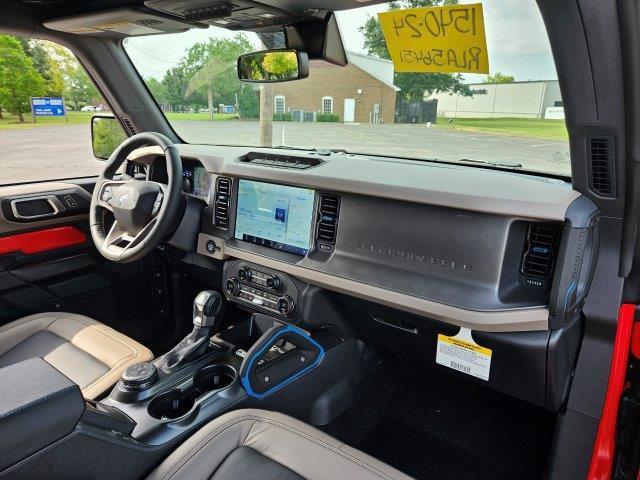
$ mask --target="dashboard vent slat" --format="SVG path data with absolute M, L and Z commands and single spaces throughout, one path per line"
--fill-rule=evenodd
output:
M 335 245 L 336 237 L 340 206 L 340 197 L 330 194 L 321 194 L 320 199 L 318 213 L 319 220 L 318 221 L 316 238 L 320 243 Z
M 608 197 L 614 197 L 616 193 L 615 190 L 615 147 L 613 137 L 602 136 L 604 137 L 592 137 L 589 139 L 590 185 L 592 191 L 601 196 Z
M 216 191 L 214 209 L 214 222 L 216 227 L 223 229 L 228 229 L 229 225 L 229 213 L 231 190 L 231 179 L 224 177 L 218 177 L 216 181 Z
M 521 269 L 521 273 L 527 277 L 534 277 L 540 279 L 549 279 L 552 274 L 554 265 L 558 239 L 559 230 L 557 226 L 546 224 L 532 223 L 529 227 L 525 249 L 522 260 Z

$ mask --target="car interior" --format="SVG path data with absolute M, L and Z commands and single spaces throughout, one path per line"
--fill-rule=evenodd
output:
M 519 171 L 508 164 L 419 161 L 414 158 L 348 152 L 338 149 L 269 147 L 231 141 L 220 144 L 186 142 L 166 118 L 125 49 L 126 40 L 153 28 L 157 34 L 191 33 L 211 27 L 281 38 L 268 52 L 293 52 L 298 82 L 320 63 L 345 68 L 348 62 L 335 14 L 382 1 L 342 0 L 4 0 L 0 6 L 0 33 L 54 41 L 74 53 L 100 92 L 126 137 L 102 163 L 98 176 L 79 176 L 71 169 L 59 179 L 0 184 L 0 479 L 553 479 L 637 479 L 640 454 L 640 385 L 633 367 L 640 354 L 640 336 L 632 326 L 640 291 L 638 224 L 640 141 L 640 5 L 634 0 L 532 0 L 544 21 L 561 89 L 570 149 L 570 174 Z M 261 81 L 249 55 L 238 59 L 238 76 L 259 88 Z M 263 233 L 289 228 L 286 241 Z M 272 219 L 258 213 L 269 202 Z

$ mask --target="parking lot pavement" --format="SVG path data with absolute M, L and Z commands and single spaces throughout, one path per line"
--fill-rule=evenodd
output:
M 402 156 L 438 158 L 446 160 L 466 159 L 522 163 L 524 168 L 564 174 L 569 170 L 569 149 L 566 141 L 500 135 L 452 130 L 435 126 L 399 124 L 388 125 L 276 122 L 273 131 L 273 145 L 327 148 L 343 148 L 349 151 Z M 94 159 L 91 150 L 89 125 L 61 125 L 15 130 L 0 130 L 0 184 L 48 179 L 95 175 L 103 169 L 104 163 Z M 258 136 L 258 123 L 246 121 L 177 121 L 172 123 L 182 139 L 194 143 L 256 145 Z

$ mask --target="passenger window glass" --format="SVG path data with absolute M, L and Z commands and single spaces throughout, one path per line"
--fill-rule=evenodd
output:
M 104 163 L 95 159 L 92 152 L 90 122 L 94 113 L 109 114 L 109 108 L 77 59 L 68 49 L 48 41 L 0 35 L 0 184 L 5 184 L 79 177 L 96 175 L 104 169 Z
M 336 15 L 347 54 L 348 67 L 340 67 L 321 62 L 311 62 L 309 78 L 260 86 L 239 82 L 234 73 L 235 54 L 264 49 L 263 39 L 252 33 L 238 33 L 216 27 L 182 33 L 129 38 L 125 44 L 125 49 L 176 132 L 185 142 L 199 143 L 345 149 L 350 152 L 475 164 L 490 163 L 525 171 L 540 172 L 568 177 L 570 173 L 568 137 L 558 80 L 545 28 L 535 0 L 484 0 L 483 5 L 490 74 L 424 73 L 399 73 L 394 70 L 377 14 L 392 9 L 472 3 L 479 0 L 399 0 L 393 2 L 340 11 Z M 260 116 L 261 96 L 268 96 L 269 113 Z M 271 42 L 270 48 L 283 48 L 282 44 Z M 259 133 L 272 131 L 272 139 Z

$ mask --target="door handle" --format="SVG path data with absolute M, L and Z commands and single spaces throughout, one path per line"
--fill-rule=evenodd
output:
M 60 200 L 54 195 L 40 195 L 42 196 L 26 197 L 11 200 L 11 209 L 15 218 L 23 220 L 30 220 L 52 218 L 65 211 L 66 209 Z M 50 212 L 31 214 L 27 213 L 23 210 L 21 214 L 19 206 L 22 204 L 32 202 L 36 202 L 41 201 L 46 202 L 51 208 Z

